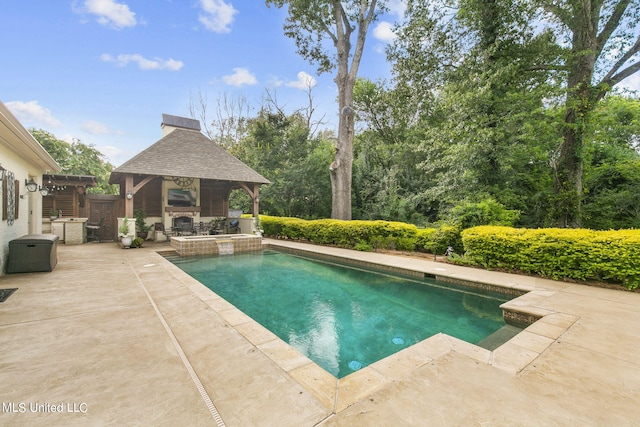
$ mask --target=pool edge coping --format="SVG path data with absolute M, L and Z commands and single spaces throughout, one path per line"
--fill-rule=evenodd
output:
M 294 381 L 310 393 L 330 411 L 338 413 L 365 398 L 381 387 L 410 376 L 413 371 L 453 352 L 460 354 L 513 375 L 517 374 L 543 353 L 578 320 L 578 316 L 535 307 L 537 303 L 553 295 L 557 291 L 507 284 L 491 283 L 487 285 L 518 292 L 519 296 L 505 303 L 500 307 L 535 317 L 536 321 L 493 351 L 488 350 L 448 335 L 439 333 L 339 379 L 335 377 L 227 301 L 162 256 L 164 251 L 156 251 L 165 268 L 240 335 L 281 369 Z M 263 241 L 262 247 L 286 248 L 352 262 L 353 258 L 327 253 L 314 245 L 303 248 Z M 464 280 L 451 275 L 438 274 L 435 278 L 441 280 Z M 408 267 L 405 271 L 421 272 Z M 423 271 L 430 278 L 432 273 Z

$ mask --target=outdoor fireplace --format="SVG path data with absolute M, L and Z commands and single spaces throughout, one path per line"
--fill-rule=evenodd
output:
M 192 229 L 193 227 L 193 217 L 185 216 L 181 216 L 177 217 L 172 218 L 172 227 L 175 229 L 181 229 L 183 230 L 188 229 Z

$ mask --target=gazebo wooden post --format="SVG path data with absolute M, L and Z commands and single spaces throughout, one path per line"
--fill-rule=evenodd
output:
M 134 204 L 133 197 L 134 191 L 134 187 L 133 182 L 134 184 L 133 175 L 131 174 L 126 174 L 125 177 L 125 216 L 129 218 L 133 218 Z
M 252 206 L 253 212 L 253 217 L 256 218 L 258 217 L 259 209 L 259 184 L 254 183 L 253 188 L 254 186 L 253 196 L 252 201 L 253 199 L 253 208 Z

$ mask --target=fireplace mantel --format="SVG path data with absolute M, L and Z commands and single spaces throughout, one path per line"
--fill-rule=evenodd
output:
M 173 217 L 187 216 L 194 217 L 198 215 L 201 211 L 201 206 L 189 207 L 181 207 L 165 206 L 165 212 L 169 213 L 170 216 Z

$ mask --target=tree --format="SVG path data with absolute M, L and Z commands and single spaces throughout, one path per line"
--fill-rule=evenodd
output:
M 330 212 L 330 184 L 326 167 L 330 162 L 329 139 L 320 137 L 310 139 L 307 118 L 297 112 L 289 116 L 284 115 L 280 110 L 263 108 L 258 116 L 248 121 L 248 136 L 232 148 L 233 154 L 270 180 L 271 184 L 260 191 L 261 209 L 265 214 L 284 216 L 297 216 L 306 218 L 328 216 Z
M 354 191 L 354 218 L 394 220 L 409 222 L 421 225 L 430 220 L 435 220 L 436 203 L 424 200 L 423 195 L 424 189 L 431 185 L 431 177 L 420 170 L 420 165 L 425 155 L 418 150 L 422 135 L 417 122 L 418 105 L 414 101 L 419 101 L 418 97 L 409 96 L 411 89 L 400 85 L 389 87 L 385 82 L 375 83 L 360 77 L 356 83 L 354 94 L 354 104 L 358 128 L 362 124 L 364 130 L 356 136 L 354 151 L 353 187 Z
M 350 220 L 352 216 L 351 207 L 351 193 L 354 131 L 353 108 L 353 92 L 369 26 L 384 8 L 384 0 L 353 0 L 344 2 L 336 0 L 266 0 L 266 4 L 281 8 L 287 5 L 289 14 L 284 25 L 285 35 L 295 40 L 298 53 L 307 60 L 318 65 L 318 72 L 322 73 L 337 68 L 337 73 L 334 80 L 338 89 L 338 106 L 339 116 L 338 131 L 334 159 L 330 167 L 332 195 L 332 218 Z M 330 40 L 336 50 L 332 55 L 326 47 L 325 40 Z M 355 45 L 352 45 L 351 36 L 355 32 L 356 38 Z
M 541 192 L 541 184 L 549 181 L 540 178 L 541 165 L 547 165 L 551 149 L 559 143 L 554 137 L 556 130 L 545 125 L 549 118 L 545 107 L 556 100 L 557 82 L 550 78 L 545 64 L 558 53 L 550 32 L 535 32 L 528 23 L 536 15 L 526 3 L 507 0 L 432 0 L 428 2 L 409 0 L 404 21 L 397 29 L 398 37 L 388 50 L 388 56 L 393 65 L 396 88 L 408 87 L 413 90 L 396 91 L 396 98 L 401 97 L 401 105 L 410 106 L 405 115 L 418 117 L 412 133 L 422 137 L 415 153 L 424 159 L 421 165 L 424 174 L 431 177 L 431 185 L 423 190 L 422 200 L 440 204 L 441 212 L 464 201 L 479 202 L 490 197 L 510 209 L 524 210 L 525 205 Z M 523 215 L 523 221 L 531 219 Z
M 640 100 L 616 96 L 608 96 L 594 109 L 589 122 L 589 131 L 585 146 L 585 162 L 584 181 L 585 193 L 581 215 L 583 226 L 596 229 L 640 228 Z
M 566 71 L 566 96 L 563 138 L 555 165 L 555 214 L 558 226 L 575 227 L 580 226 L 580 216 L 583 193 L 584 151 L 590 116 L 599 101 L 617 84 L 640 70 L 638 55 L 640 51 L 640 36 L 637 29 L 640 18 L 640 2 L 632 0 L 572 0 L 560 2 L 553 0 L 541 0 L 541 4 L 549 14 L 549 20 L 559 25 L 559 44 L 566 45 L 566 54 L 560 64 Z
M 197 100 L 190 94 L 189 109 L 191 117 L 200 121 L 204 128 L 204 132 L 208 138 L 212 140 L 224 148 L 228 149 L 232 147 L 247 135 L 247 122 L 249 119 L 249 104 L 244 96 L 238 96 L 232 97 L 225 93 L 217 96 L 216 103 L 215 119 L 210 119 L 207 114 L 208 104 L 206 95 L 199 90 Z
M 118 190 L 118 186 L 109 184 L 108 180 L 113 167 L 105 158 L 104 154 L 99 151 L 91 144 L 87 145 L 76 139 L 71 143 L 58 139 L 52 134 L 47 131 L 40 129 L 28 129 L 34 137 L 56 161 L 62 168 L 61 173 L 65 174 L 84 175 L 96 176 L 97 187 L 88 189 L 87 193 L 104 194 L 117 194 Z

